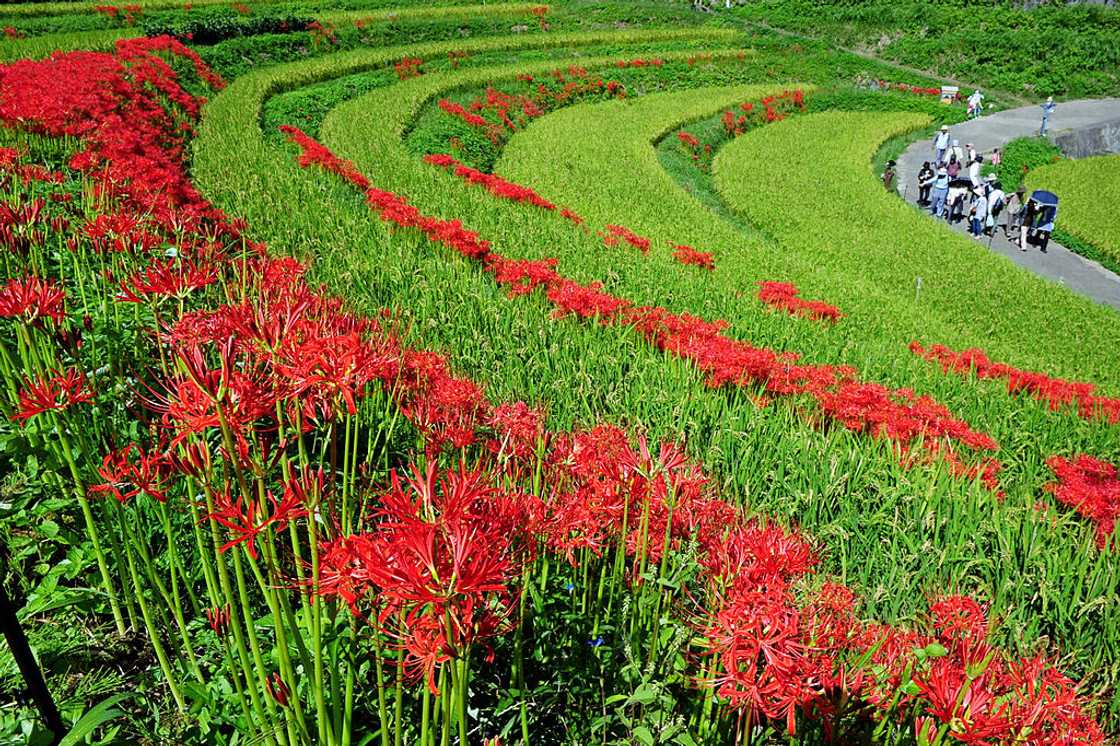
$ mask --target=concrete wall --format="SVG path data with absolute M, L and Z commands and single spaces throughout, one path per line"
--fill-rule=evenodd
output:
M 1056 133 L 1052 134 L 1052 140 L 1062 151 L 1067 156 L 1073 158 L 1083 158 L 1089 156 L 1120 153 L 1120 118 L 1083 129 Z

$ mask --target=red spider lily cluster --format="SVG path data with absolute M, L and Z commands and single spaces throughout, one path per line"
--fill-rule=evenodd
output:
M 558 107 L 586 98 L 604 96 L 621 98 L 625 96 L 625 89 L 620 82 L 590 76 L 586 69 L 571 65 L 567 70 L 557 69 L 550 74 L 551 82 L 537 81 L 530 75 L 519 75 L 518 80 L 530 87 L 526 92 L 507 92 L 488 86 L 483 94 L 465 105 L 442 98 L 437 104 L 444 112 L 479 130 L 494 144 L 498 144 L 511 134 L 523 128 L 530 121 Z
M 94 395 L 83 372 L 75 369 L 49 370 L 36 377 L 26 379 L 23 387 L 19 394 L 19 401 L 11 416 L 14 421 L 24 422 L 44 412 L 60 412 L 78 404 L 93 401 Z
M 545 5 L 531 7 L 529 13 L 537 18 L 539 23 L 539 27 L 541 31 L 547 31 L 549 27 L 546 17 L 550 7 Z
M 44 318 L 60 324 L 64 316 L 64 291 L 51 281 L 46 281 L 34 276 L 29 276 L 22 279 L 11 278 L 5 287 L 0 288 L 0 318 L 19 318 L 31 324 Z
M 119 7 L 111 5 L 95 5 L 93 9 L 97 13 L 104 15 L 110 19 L 115 20 L 119 19 L 123 20 L 126 25 L 131 25 L 135 22 L 136 18 L 143 15 L 143 9 L 140 5 L 134 4 Z
M 8 185 L 13 177 L 17 178 L 24 182 L 39 181 L 49 183 L 61 183 L 65 177 L 60 172 L 51 170 L 38 163 L 28 163 L 22 162 L 23 156 L 21 152 L 14 148 L 0 147 L 0 184 Z M 20 211 L 10 205 L 5 204 L 2 222 L 4 226 L 9 226 L 15 223 L 27 223 L 30 221 L 20 216 Z M 36 207 L 36 202 L 21 209 L 34 209 L 35 215 L 41 212 L 42 206 Z M 53 193 L 52 197 L 56 196 L 60 193 Z
M 23 38 L 23 33 L 14 27 L 9 25 L 3 28 L 3 32 L 5 37 L 13 40 Z
M 325 692 L 320 626 L 296 616 L 334 625 L 322 600 L 340 600 L 403 651 L 402 668 L 436 689 L 437 677 L 457 681 L 448 664 L 519 623 L 516 604 L 527 565 L 543 550 L 577 564 L 617 550 L 633 590 L 647 588 L 643 571 L 691 545 L 697 546 L 708 610 L 696 620 L 713 663 L 697 675 L 748 721 L 766 717 L 794 732 L 799 717 L 831 721 L 853 697 L 889 718 L 901 699 L 921 732 L 942 728 L 961 740 L 1036 744 L 1105 742 L 1071 682 L 1042 658 L 1014 661 L 990 647 L 984 610 L 972 600 L 951 596 L 932 605 L 933 634 L 928 636 L 858 621 L 852 591 L 836 584 L 795 599 L 794 583 L 809 578 L 817 560 L 805 537 L 743 516 L 716 495 L 700 467 L 672 443 L 655 448 L 608 424 L 572 433 L 548 432 L 540 412 L 521 402 L 492 405 L 479 385 L 452 372 L 446 357 L 402 345 L 389 321 L 358 316 L 302 279 L 306 268 L 292 259 L 272 259 L 189 185 L 181 127 L 155 136 L 168 121 L 148 111 L 131 122 L 119 116 L 155 99 L 192 122 L 199 107 L 150 56 L 179 51 L 159 39 L 120 47 L 110 61 L 78 53 L 77 64 L 66 55 L 0 69 L 0 118 L 7 124 L 81 138 L 79 165 L 97 185 L 105 212 L 73 228 L 115 271 L 99 280 L 153 315 L 145 330 L 159 351 L 140 403 L 148 443 L 109 448 L 87 493 L 107 496 L 108 528 L 144 507 L 141 494 L 197 515 L 212 533 L 216 559 L 209 560 L 197 533 L 210 603 L 196 611 L 220 640 L 233 683 L 280 708 L 281 723 L 257 722 L 257 729 L 303 729 L 309 680 Z M 520 295 L 542 286 L 559 311 L 631 326 L 663 349 L 693 360 L 718 384 L 762 383 L 770 393 L 839 395 L 840 385 L 859 386 L 848 369 L 797 365 L 795 356 L 750 347 L 723 334 L 726 324 L 633 304 L 558 275 L 555 260 L 524 262 L 504 258 L 457 221 L 424 216 L 403 197 L 376 189 L 355 168 L 292 127 L 286 134 L 303 149 L 301 163 L 330 170 L 361 190 L 383 220 L 408 228 L 477 261 Z M 429 464 L 370 492 L 359 468 L 337 470 L 333 450 L 359 453 L 350 426 L 387 400 L 416 429 Z M 982 448 L 982 438 L 927 399 L 902 392 L 862 391 L 853 403 L 833 402 L 852 429 L 869 429 L 896 440 L 922 435 Z M 79 368 L 43 370 L 23 388 L 15 418 L 29 420 L 49 409 L 60 418 L 95 395 Z M 178 626 L 186 659 L 193 655 L 172 560 L 170 585 L 132 571 L 137 603 L 161 597 L 170 629 L 147 630 L 172 691 L 176 679 L 162 652 Z M 27 274 L 7 300 L 24 330 L 66 308 L 50 280 Z M 75 85 L 55 86 L 55 105 L 29 108 L 43 99 L 21 86 L 45 79 L 46 70 L 75 76 Z M 476 444 L 484 455 L 478 468 L 438 469 L 439 453 Z M 265 629 L 247 607 L 249 590 L 267 606 L 276 643 L 268 661 L 257 651 Z M 345 440 L 325 438 L 322 458 L 303 455 L 316 436 L 341 431 Z M 372 500 L 370 509 L 345 509 L 356 490 Z M 373 668 L 381 698 L 383 654 L 375 648 Z M 167 551 L 191 544 L 168 531 Z M 73 423 L 55 431 L 70 438 L 82 435 Z M 335 726 L 307 714 L 310 730 Z M 133 563 L 135 536 L 120 546 Z M 62 232 L 71 226 L 51 222 L 42 230 Z M 300 561 L 300 545 L 314 553 L 312 562 Z M 280 557 L 277 544 L 287 538 L 290 554 Z M 177 265 L 160 249 L 175 246 Z M 873 667 L 853 663 L 870 652 Z
M 556 205 L 542 197 L 530 188 L 506 180 L 496 175 L 477 170 L 458 161 L 450 155 L 442 154 L 430 154 L 423 157 L 425 162 L 449 170 L 456 176 L 470 183 L 480 185 L 492 194 L 500 198 L 523 203 L 547 210 L 557 210 Z
M 681 244 L 683 245 L 675 245 L 673 255 L 674 259 L 681 264 L 696 266 L 710 271 L 715 269 L 714 257 L 712 253 L 698 250 L 690 246 Z
M 702 167 L 709 166 L 713 147 L 709 144 L 704 144 L 695 136 L 684 130 L 682 130 L 677 133 L 678 140 L 682 146 L 690 155 L 694 163 Z
M 947 595 L 930 605 L 932 634 L 927 635 L 858 620 L 854 593 L 845 586 L 828 582 L 807 606 L 797 606 L 790 586 L 810 572 L 816 558 L 800 538 L 765 526 L 736 527 L 716 550 L 708 553 L 705 568 L 718 608 L 707 617 L 702 628 L 721 670 L 710 678 L 720 695 L 746 715 L 748 724 L 764 719 L 785 723 L 788 734 L 795 735 L 798 714 L 823 721 L 826 733 L 832 733 L 832 721 L 855 696 L 872 708 L 886 711 L 898 707 L 916 712 L 915 729 L 922 743 L 933 743 L 939 730 L 964 743 L 1103 743 L 1103 732 L 1082 710 L 1074 683 L 1042 657 L 1009 661 L 991 646 L 986 612 L 974 599 Z M 871 658 L 869 670 L 846 664 L 862 656 Z
M 457 69 L 460 63 L 469 58 L 469 53 L 464 50 L 452 50 L 447 53 L 449 65 L 450 65 L 452 69 Z
M 338 44 L 338 40 L 336 30 L 333 24 L 317 20 L 313 20 L 306 26 L 306 31 L 310 33 L 313 47 L 317 49 L 320 47 L 332 47 Z
M 251 9 L 247 4 L 238 2 L 240 3 L 233 3 L 230 7 L 237 12 L 242 15 L 251 15 Z
M 804 111 L 805 105 L 804 93 L 800 88 L 761 99 L 757 106 L 749 101 L 738 106 L 738 113 L 734 110 L 727 110 L 723 112 L 721 119 L 726 136 L 733 138 L 741 135 L 753 127 L 782 120 L 791 113 Z
M 424 61 L 420 58 L 411 57 L 402 59 L 394 64 L 394 70 L 399 80 L 404 80 L 420 76 L 422 73 L 421 67 Z
M 659 67 L 663 66 L 664 62 L 661 58 L 635 58 L 628 60 L 620 60 L 616 62 L 616 67 L 623 69 L 628 68 Z
M 605 233 L 600 234 L 603 239 L 604 245 L 609 247 L 616 246 L 621 241 L 625 242 L 645 254 L 649 253 L 650 245 L 650 239 L 636 234 L 627 228 L 623 226 L 612 224 L 607 224 Z
M 955 352 L 944 345 L 933 344 L 928 349 L 915 340 L 908 346 L 911 352 L 929 361 L 939 364 L 944 373 L 952 372 L 962 375 L 973 374 L 982 379 L 1006 379 L 1008 392 L 1014 394 L 1025 392 L 1040 401 L 1046 402 L 1053 411 L 1075 406 L 1079 415 L 1086 419 L 1102 419 L 1111 424 L 1120 423 L 1120 398 L 1102 396 L 1096 393 L 1096 385 L 1086 382 L 1070 381 L 1050 376 L 1044 373 L 1018 369 L 1007 364 L 992 361 L 984 351 L 976 348 Z
M 292 139 L 303 148 L 300 163 L 316 162 L 366 191 L 368 204 L 387 222 L 420 230 L 424 235 L 469 259 L 479 260 L 490 274 L 509 283 L 512 298 L 540 287 L 555 308 L 555 317 L 572 316 L 631 327 L 659 349 L 692 361 L 713 388 L 724 386 L 762 387 L 768 395 L 807 395 L 813 398 L 826 418 L 853 432 L 866 433 L 892 442 L 904 453 L 920 442 L 928 454 L 943 456 L 956 475 L 985 478 L 985 484 L 994 489 L 999 464 L 990 457 L 968 466 L 959 449 L 980 453 L 998 450 L 993 438 L 972 428 L 929 397 L 858 380 L 854 370 L 844 366 L 799 364 L 797 353 L 780 353 L 728 337 L 723 333 L 729 324 L 721 320 L 707 321 L 686 313 L 676 314 L 660 307 L 638 307 L 603 290 L 600 283 L 581 284 L 558 273 L 554 259 L 520 264 L 495 252 L 489 242 L 462 226 L 461 222 L 423 215 L 402 196 L 362 185 L 369 182 L 354 170 L 354 166 L 335 156 L 308 156 L 327 149 L 302 133 Z
M 843 316 L 837 307 L 818 300 L 806 300 L 800 297 L 800 290 L 791 283 L 768 281 L 759 281 L 758 299 L 768 306 L 785 311 L 792 315 L 802 316 L 816 320 L 838 321 Z
M 893 90 L 911 94 L 941 96 L 942 91 L 940 87 L 926 87 L 898 82 L 892 82 L 884 80 L 877 80 L 878 87 L 884 90 Z
M 321 596 L 341 599 L 358 615 L 370 609 L 370 621 L 398 639 L 415 677 L 423 677 L 432 692 L 438 694 L 436 675 L 438 667 L 453 658 L 463 657 L 471 647 L 511 629 L 510 617 L 516 609 L 515 583 L 522 572 L 520 558 L 531 549 L 520 495 L 501 492 L 482 471 L 455 470 L 439 475 L 433 463 L 427 470 L 414 472 L 403 485 L 394 473 L 389 491 L 377 497 L 376 529 L 341 538 L 322 547 Z
M 1070 507 L 1093 522 L 1096 527 L 1098 545 L 1105 546 L 1115 530 L 1116 521 L 1120 514 L 1120 477 L 1116 466 L 1091 456 L 1082 454 L 1071 459 L 1055 456 L 1047 460 L 1047 464 L 1053 471 L 1058 481 L 1045 487 L 1058 501 Z

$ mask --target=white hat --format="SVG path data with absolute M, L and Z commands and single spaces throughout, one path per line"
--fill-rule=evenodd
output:
M 949 129 L 948 125 L 942 125 L 941 128 L 942 131 L 948 131 Z
M 986 177 L 987 182 L 988 181 L 995 181 L 997 177 L 995 173 L 989 173 Z
M 937 172 L 940 175 L 947 175 L 947 169 L 944 167 L 940 167 Z

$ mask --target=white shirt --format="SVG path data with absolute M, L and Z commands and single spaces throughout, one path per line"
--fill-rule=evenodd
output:
M 942 150 L 946 150 L 949 145 L 950 137 L 948 132 L 940 132 L 935 139 L 935 148 Z
M 974 107 L 978 106 L 984 97 L 984 95 L 978 91 L 976 91 L 969 97 L 968 101 L 970 105 Z
M 981 163 L 974 161 L 969 167 L 968 172 L 969 178 L 973 185 L 974 186 L 979 186 L 981 182 L 980 177 Z
M 1005 192 L 1002 190 L 994 187 L 988 196 L 988 211 L 992 212 L 996 204 L 1001 200 L 1005 198 Z

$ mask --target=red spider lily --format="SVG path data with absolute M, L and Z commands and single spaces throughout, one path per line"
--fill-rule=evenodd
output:
M 21 279 L 10 279 L 5 287 L 0 288 L 0 318 L 20 318 L 29 323 L 45 317 L 56 323 L 61 323 L 64 318 L 64 307 L 65 295 L 64 290 L 49 280 L 45 281 L 33 275 Z
M 402 405 L 402 413 L 409 418 L 424 437 L 427 452 L 434 457 L 447 443 L 456 448 L 464 448 L 475 442 L 479 426 L 485 421 L 489 407 L 480 387 L 470 379 L 450 375 L 444 369 L 430 373 L 421 384 L 417 385 Z
M 583 224 L 583 219 L 575 213 L 567 208 L 561 208 L 561 216 L 578 226 Z
M 394 69 L 399 80 L 403 80 L 414 77 L 417 77 L 423 73 L 420 68 L 424 61 L 419 58 L 405 58 L 394 64 Z
M 304 417 L 313 421 L 323 418 L 330 419 L 339 409 L 340 402 L 350 416 L 357 414 L 357 402 L 366 391 L 369 384 L 380 379 L 391 378 L 396 369 L 394 355 L 377 349 L 356 332 L 331 333 L 324 324 L 318 327 L 318 334 L 297 335 L 282 342 L 275 363 L 276 370 L 283 378 L 289 400 L 300 407 Z
M 1059 456 L 1052 457 L 1045 462 L 1054 472 L 1059 481 L 1044 486 L 1045 491 L 1050 492 L 1060 502 L 1072 508 L 1095 524 L 1098 546 L 1105 546 L 1115 529 L 1117 519 L 1120 515 L 1120 479 L 1117 466 L 1091 456 L 1082 454 L 1070 459 Z
M 432 154 L 424 156 L 424 160 L 433 165 L 452 170 L 455 175 L 471 183 L 480 185 L 496 196 L 507 200 L 529 204 L 547 210 L 555 210 L 557 206 L 543 198 L 530 188 L 510 182 L 494 174 L 489 174 L 467 166 L 448 155 Z
M 913 354 L 940 365 L 943 372 L 953 372 L 963 375 L 971 373 L 982 379 L 1006 379 L 1009 393 L 1026 392 L 1038 400 L 1046 402 L 1053 411 L 1076 404 L 1079 416 L 1087 419 L 1100 418 L 1112 424 L 1120 423 L 1120 398 L 1111 398 L 1098 395 L 1094 383 L 1070 381 L 1049 376 L 1043 373 L 1017 369 L 1007 364 L 992 361 L 983 350 L 972 348 L 957 352 L 937 343 L 927 349 L 915 340 L 909 347 Z
M 523 402 L 502 403 L 494 409 L 487 423 L 495 432 L 496 437 L 490 444 L 490 449 L 501 457 L 503 456 L 528 463 L 535 457 L 546 437 L 542 413 Z
M 617 244 L 620 239 L 640 250 L 643 254 L 648 253 L 650 246 L 650 240 L 634 233 L 623 226 L 608 224 L 606 227 L 608 232 L 603 236 L 604 244 L 608 246 L 613 246 Z
M 283 530 L 289 522 L 308 515 L 307 510 L 301 503 L 299 494 L 287 487 L 279 500 L 269 491 L 264 506 L 253 499 L 246 501 L 244 495 L 239 495 L 235 501 L 227 489 L 214 494 L 215 511 L 207 516 L 227 529 L 233 537 L 219 548 L 222 553 L 242 544 L 253 559 L 257 558 L 256 538 L 270 526 L 276 530 Z
M 218 637 L 224 637 L 228 631 L 231 619 L 231 612 L 229 604 L 223 607 L 216 607 L 205 611 L 209 625 Z
M 19 395 L 19 401 L 15 412 L 11 415 L 11 419 L 22 424 L 38 414 L 49 411 L 62 411 L 77 404 L 93 401 L 94 395 L 83 372 L 76 369 L 50 370 L 33 379 L 25 379 L 24 386 Z
M 499 284 L 509 286 L 508 294 L 511 298 L 529 293 L 539 286 L 547 287 L 560 278 L 556 270 L 557 260 L 552 258 L 537 260 L 523 259 L 519 260 L 507 259 L 498 255 L 490 254 L 487 268 Z
M 278 395 L 274 378 L 267 370 L 239 368 L 236 364 L 233 339 L 226 339 L 218 348 L 218 368 L 212 368 L 201 348 L 181 348 L 176 351 L 177 361 L 184 372 L 165 381 L 165 393 L 157 394 L 149 406 L 161 413 L 164 424 L 177 432 L 170 445 L 175 447 L 185 442 L 190 436 L 201 434 L 212 428 L 226 428 L 234 440 L 239 454 L 229 454 L 231 458 L 238 455 L 244 460 L 249 456 L 248 433 L 262 418 L 273 416 Z
M 266 687 L 273 700 L 282 707 L 287 707 L 290 701 L 291 695 L 291 690 L 285 683 L 278 672 L 274 672 L 266 680 Z
M 493 125 L 483 117 L 468 111 L 460 104 L 451 101 L 447 99 L 441 99 L 438 103 L 439 108 L 450 115 L 458 118 L 470 125 L 481 128 L 491 128 Z
M 117 296 L 117 300 L 127 302 L 149 302 L 160 297 L 182 298 L 197 290 L 210 285 L 218 280 L 218 268 L 212 265 L 200 265 L 196 262 L 169 260 L 165 262 L 157 261 L 120 283 L 121 293 Z
M 360 189 L 366 190 L 370 187 L 369 181 L 349 162 L 339 158 L 326 148 L 298 128 L 290 125 L 280 125 L 279 130 L 287 136 L 289 140 L 300 147 L 302 152 L 299 161 L 299 165 L 305 168 L 315 164 L 327 171 L 334 173 Z
M 759 300 L 772 307 L 784 310 L 791 314 L 804 316 L 818 320 L 838 321 L 842 316 L 838 308 L 820 301 L 808 301 L 799 297 L 799 291 L 793 284 L 767 281 L 761 281 L 758 296 Z
M 616 67 L 623 68 L 660 67 L 664 64 L 663 60 L 659 58 L 636 58 L 631 60 L 620 60 L 616 62 Z
M 325 546 L 321 555 L 326 573 L 319 583 L 320 595 L 339 595 L 355 609 L 368 590 L 376 590 L 380 610 L 378 624 L 394 616 L 410 667 L 427 677 L 429 686 L 435 691 L 435 668 L 477 642 L 500 633 L 508 627 L 508 618 L 515 608 L 515 596 L 510 586 L 521 573 L 515 559 L 515 548 L 526 541 L 514 520 L 502 520 L 500 511 L 513 504 L 498 500 L 498 493 L 482 472 L 462 469 L 440 475 L 432 461 L 425 472 L 418 469 L 403 484 L 394 471 L 389 491 L 380 496 L 375 530 Z
M 557 318 L 572 314 L 585 318 L 598 318 L 602 324 L 610 323 L 630 306 L 628 302 L 602 291 L 602 284 L 595 282 L 585 285 L 561 277 L 553 283 L 547 294 L 548 298 L 558 309 L 553 313 Z
M 90 494 L 108 493 L 123 504 L 137 495 L 146 494 L 160 502 L 165 502 L 167 498 L 165 483 L 170 475 L 171 463 L 165 455 L 157 452 L 146 454 L 132 443 L 123 448 L 106 454 L 101 465 L 98 469 L 98 474 L 105 482 L 89 487 Z
M 703 252 L 686 245 L 674 245 L 674 257 L 680 264 L 697 266 L 709 270 L 714 270 L 715 266 L 713 256 L 711 252 Z

